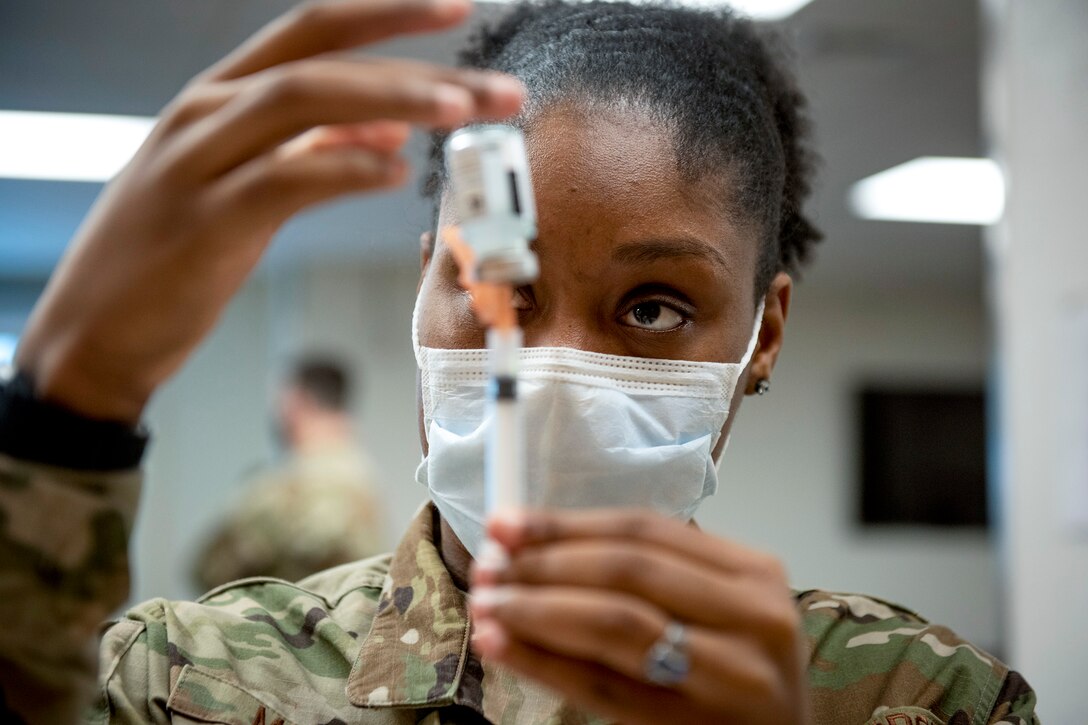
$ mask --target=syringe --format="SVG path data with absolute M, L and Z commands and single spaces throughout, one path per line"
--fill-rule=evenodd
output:
M 513 302 L 514 289 L 537 279 L 538 261 L 528 244 L 536 235 L 535 207 L 522 132 L 510 126 L 489 125 L 464 128 L 453 133 L 444 145 L 449 176 L 452 207 L 460 227 L 442 229 L 443 238 L 460 266 L 462 285 L 470 290 L 478 319 L 485 326 L 490 362 L 490 400 L 492 425 L 486 445 L 485 491 L 488 513 L 525 504 L 524 445 L 517 395 L 518 351 L 524 342 Z

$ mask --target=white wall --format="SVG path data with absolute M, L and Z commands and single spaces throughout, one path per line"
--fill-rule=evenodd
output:
M 266 397 L 270 367 L 266 300 L 262 283 L 250 284 L 232 303 L 215 331 L 183 368 L 179 374 L 159 391 L 148 410 L 147 423 L 153 435 L 146 461 L 146 479 L 131 550 L 135 565 L 132 601 L 154 597 L 183 598 L 195 595 L 188 578 L 192 548 L 235 495 L 240 477 L 271 454 Z
M 282 365 L 290 354 L 313 348 L 334 353 L 364 374 L 356 394 L 361 419 L 359 437 L 375 458 L 379 484 L 386 495 L 387 546 L 391 548 L 426 494 L 413 478 L 420 454 L 415 419 L 415 365 L 408 332 L 418 270 L 414 265 L 370 268 L 357 262 L 281 273 L 265 272 L 249 283 L 232 303 L 216 330 L 177 376 L 153 400 L 147 419 L 155 437 L 147 459 L 147 479 L 133 545 L 136 567 L 133 601 L 159 596 L 178 598 L 196 595 L 188 579 L 189 565 L 204 535 L 230 503 L 241 494 L 244 475 L 273 456 L 268 415 L 270 395 Z
M 884 533 L 863 533 L 854 525 L 852 395 L 858 380 L 981 381 L 986 357 L 985 324 L 979 300 L 901 293 L 887 299 L 808 293 L 802 286 L 795 302 L 784 353 L 769 396 L 746 401 L 723 471 L 723 489 L 704 507 L 699 520 L 707 529 L 777 553 L 785 559 L 796 584 L 878 594 L 914 607 L 991 649 L 999 643 L 994 560 L 985 535 L 913 529 Z M 419 453 L 415 413 L 414 363 L 408 333 L 417 272 L 414 266 L 371 268 L 356 264 L 312 268 L 295 275 L 271 275 L 250 285 L 233 305 L 211 340 L 155 401 L 151 417 L 157 439 L 149 459 L 149 480 L 136 541 L 138 573 L 136 597 L 193 595 L 183 574 L 204 529 L 237 491 L 242 472 L 269 456 L 265 400 L 272 374 L 271 360 L 286 352 L 310 346 L 336 351 L 365 370 L 362 413 L 364 441 L 376 458 L 387 504 L 390 545 L 423 499 L 424 491 L 412 480 Z
M 861 297 L 842 293 L 807 292 L 802 284 L 794 298 L 783 351 L 767 396 L 746 398 L 723 464 L 720 493 L 705 504 L 698 521 L 709 530 L 778 554 L 785 562 L 795 586 L 862 592 L 896 601 L 954 629 L 986 649 L 1001 649 L 996 565 L 989 536 L 978 530 L 952 531 L 926 527 L 863 530 L 857 523 L 854 393 L 861 382 L 982 385 L 987 357 L 986 324 L 980 299 L 939 296 L 923 292 Z
M 995 154 L 1006 166 L 1009 187 L 1004 222 L 991 237 L 993 299 L 999 332 L 1003 513 L 1002 544 L 1010 660 L 1037 690 L 1042 718 L 1057 723 L 1084 722 L 1084 691 L 1088 670 L 1088 518 L 1075 525 L 1070 503 L 1077 498 L 1088 508 L 1088 238 L 1084 223 L 1085 173 L 1088 158 L 1088 4 L 1082 0 L 990 0 L 990 46 L 985 97 Z M 1079 333 L 1074 330 L 1075 319 L 1082 321 Z

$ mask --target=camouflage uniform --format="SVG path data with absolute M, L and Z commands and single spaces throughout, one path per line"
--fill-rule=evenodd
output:
M 294 581 L 336 565 L 373 556 L 383 551 L 380 506 L 374 493 L 372 467 L 360 451 L 350 446 L 336 445 L 291 456 L 281 465 L 257 477 L 247 488 L 242 499 L 222 524 L 198 558 L 194 570 L 194 577 L 202 590 L 251 576 L 268 576 Z
M 153 600 L 133 609 L 106 631 L 101 644 L 99 699 L 86 717 L 89 722 L 208 722 L 274 725 L 332 723 L 596 723 L 598 719 L 567 706 L 551 692 L 471 655 L 464 593 L 454 586 L 433 542 L 437 513 L 428 505 L 420 513 L 393 554 L 335 568 L 294 584 L 266 577 L 220 586 L 196 603 Z M 1 656 L 16 655 L 27 676 L 16 680 L 6 666 L 0 673 L 9 702 L 38 722 L 63 722 L 54 703 L 12 688 L 26 686 L 38 694 L 57 683 L 59 692 L 88 675 L 86 663 L 63 653 L 77 651 L 89 618 L 114 605 L 123 594 L 118 578 L 124 569 L 115 534 L 127 532 L 133 503 L 131 477 L 101 477 L 97 482 L 70 472 L 24 465 L 0 457 L 4 556 L 2 609 L 6 624 L 21 617 L 30 627 L 6 626 Z M 809 672 L 816 723 L 900 725 L 1034 722 L 1034 694 L 1022 679 L 993 658 L 906 610 L 868 597 L 809 591 L 796 594 L 811 652 Z M 53 682 L 52 670 L 71 673 L 69 682 Z M 54 515 L 33 515 L 50 507 Z

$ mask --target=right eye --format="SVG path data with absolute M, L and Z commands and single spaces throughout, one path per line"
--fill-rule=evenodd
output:
M 644 300 L 632 307 L 623 317 L 624 324 L 640 329 L 656 332 L 675 330 L 684 324 L 685 318 L 680 312 L 663 302 L 655 300 Z

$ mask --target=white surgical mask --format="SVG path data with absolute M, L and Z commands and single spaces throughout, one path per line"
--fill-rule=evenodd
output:
M 669 516 L 689 520 L 703 499 L 717 491 L 718 477 L 712 454 L 728 415 L 737 384 L 754 351 L 762 318 L 761 302 L 748 348 L 739 363 L 708 363 L 610 355 L 560 347 L 533 347 L 520 350 L 517 396 L 522 409 L 526 458 L 526 505 L 561 508 L 648 507 Z M 434 349 L 418 343 L 418 299 L 412 325 L 413 346 L 420 371 L 424 422 L 429 450 L 416 471 L 416 481 L 428 487 L 436 507 L 472 556 L 478 555 L 485 536 L 486 497 L 484 488 L 485 446 L 492 423 L 486 394 L 490 376 L 487 349 Z

